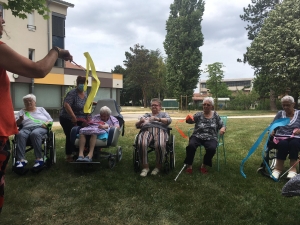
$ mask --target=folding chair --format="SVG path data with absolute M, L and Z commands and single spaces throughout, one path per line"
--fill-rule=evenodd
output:
M 224 162 L 226 165 L 226 152 L 224 139 L 224 135 L 220 135 L 218 132 L 218 143 L 216 151 L 217 155 L 217 169 L 219 172 L 220 165 L 219 167 L 220 162 L 219 164 L 220 159 L 219 155 L 221 150 L 221 146 L 222 146 L 224 158 Z M 225 127 L 226 127 L 227 121 L 227 116 L 220 116 L 220 118 L 221 118 L 223 122 Z M 194 128 L 190 128 L 188 131 L 188 135 L 190 138 L 190 134 L 191 136 L 193 129 L 194 131 Z M 200 160 L 201 158 L 201 154 L 202 156 L 201 151 L 203 146 L 201 144 L 200 146 Z

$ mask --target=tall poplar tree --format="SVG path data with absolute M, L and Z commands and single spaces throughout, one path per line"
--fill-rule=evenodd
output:
M 164 48 L 167 55 L 167 65 L 168 73 L 167 78 L 168 88 L 172 87 L 174 96 L 179 100 L 181 95 L 186 95 L 191 97 L 193 95 L 193 91 L 197 86 L 200 75 L 200 66 L 202 62 L 202 54 L 200 51 L 199 47 L 203 45 L 203 35 L 201 29 L 201 25 L 204 9 L 204 1 L 200 0 L 174 0 L 174 3 L 170 5 L 170 14 L 166 24 L 167 34 L 164 43 Z

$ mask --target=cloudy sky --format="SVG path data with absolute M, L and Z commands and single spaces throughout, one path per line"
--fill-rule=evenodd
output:
M 169 8 L 173 0 L 66 0 L 74 4 L 75 8 L 69 8 L 66 23 L 66 48 L 72 53 L 75 62 L 85 66 L 85 61 L 84 52 L 89 52 L 96 66 L 97 70 L 106 72 L 110 72 L 116 65 L 123 65 L 125 58 L 125 52 L 138 43 L 148 49 L 153 50 L 159 49 L 164 53 L 163 43 L 166 33 L 165 27 L 169 14 Z M 242 63 L 237 63 L 237 58 L 242 58 L 243 54 L 250 43 L 247 38 L 247 34 L 244 28 L 246 25 L 239 17 L 243 12 L 243 8 L 250 4 L 252 0 L 206 0 L 205 9 L 202 24 L 202 32 L 204 36 L 204 44 L 200 49 L 203 54 L 203 62 L 200 68 L 204 69 L 205 65 L 217 62 L 222 62 L 225 66 L 225 79 L 244 78 L 248 78 L 253 77 L 253 71 L 250 66 Z M 206 74 L 201 74 L 200 79 L 203 80 L 207 79 Z

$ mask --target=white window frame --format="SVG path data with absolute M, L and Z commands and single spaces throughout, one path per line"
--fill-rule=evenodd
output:
M 27 20 L 28 22 L 27 27 L 29 31 L 33 31 L 33 33 L 36 29 L 35 22 L 35 17 L 34 10 L 33 12 L 27 15 Z

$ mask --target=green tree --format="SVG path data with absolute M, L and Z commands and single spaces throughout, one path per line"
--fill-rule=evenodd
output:
M 146 49 L 141 45 L 137 44 L 133 47 L 134 48 L 130 47 L 130 52 L 125 52 L 126 61 L 125 59 L 124 64 L 126 67 L 126 74 L 127 78 L 126 80 L 130 85 L 134 85 L 138 87 L 142 92 L 142 98 L 144 107 L 147 107 L 147 100 L 151 97 L 158 97 L 156 96 L 149 96 L 151 91 L 155 90 L 157 95 L 156 85 L 159 85 L 160 80 L 157 79 L 158 61 L 158 57 L 160 54 L 158 50 L 154 51 L 149 51 L 151 50 Z M 135 93 L 136 95 L 139 93 Z
M 123 74 L 123 87 L 121 91 L 120 92 L 120 104 L 123 105 L 129 105 L 130 102 L 132 102 L 132 105 L 136 105 L 139 101 L 139 96 L 143 96 L 142 95 L 141 89 L 132 82 L 129 81 L 128 76 L 126 70 L 121 65 L 117 65 L 113 70 L 110 71 L 113 73 L 118 73 Z
M 44 19 L 48 19 L 48 15 L 46 14 L 50 11 L 49 10 L 47 7 L 47 1 L 45 0 L 8 0 L 7 3 L 2 3 L 4 8 L 6 9 L 10 9 L 12 13 L 15 17 L 18 17 L 23 19 L 27 18 L 27 14 L 33 13 L 31 12 L 35 10 L 38 12 L 38 13 L 44 17 Z
M 248 39 L 253 40 L 259 33 L 263 25 L 266 18 L 268 18 L 270 11 L 274 9 L 277 4 L 281 2 L 280 0 L 251 0 L 252 5 L 249 4 L 247 8 L 243 8 L 244 14 L 239 16 L 242 20 L 248 23 L 245 29 L 248 31 Z M 265 96 L 269 96 L 270 100 L 270 104 L 271 110 L 277 110 L 276 103 L 275 92 L 272 90 L 269 82 L 263 79 L 265 77 L 259 74 L 265 72 L 261 70 L 255 72 L 256 77 L 256 81 L 257 90 L 259 90 L 260 95 Z M 244 54 L 243 62 L 246 63 L 247 59 L 246 54 Z M 238 62 L 242 62 L 242 60 L 238 58 Z M 265 85 L 258 85 L 263 83 Z
M 249 4 L 247 8 L 243 8 L 244 14 L 239 17 L 244 21 L 248 23 L 245 29 L 248 31 L 248 39 L 250 40 L 254 40 L 254 39 L 259 33 L 261 29 L 265 19 L 268 17 L 270 11 L 274 9 L 276 5 L 281 1 L 279 0 L 251 0 L 252 4 L 252 5 Z
M 260 74 L 262 80 L 269 82 L 265 85 L 269 85 L 272 90 L 276 90 L 276 94 L 285 94 L 288 90 L 295 99 L 298 99 L 300 90 L 299 81 L 300 83 L 300 41 L 299 43 L 300 35 L 300 0 L 285 0 L 269 13 L 269 17 L 265 21 L 263 27 L 258 35 L 247 49 L 246 55 L 248 63 L 255 68 L 256 74 Z
M 232 98 L 228 104 L 228 108 L 232 110 L 246 110 L 250 109 L 251 105 L 254 105 L 257 101 L 259 96 L 254 90 L 249 93 L 246 93 L 239 89 L 233 99 Z
M 222 81 L 224 78 L 224 71 L 221 69 L 225 66 L 223 64 L 219 62 L 214 62 L 216 63 L 206 65 L 206 67 L 204 70 L 205 73 L 208 73 L 208 79 L 206 82 L 207 87 L 215 100 L 215 108 L 217 111 L 218 102 L 218 98 L 221 97 L 229 97 L 231 94 L 230 90 L 228 90 L 228 86 L 223 82 Z
M 172 92 L 178 100 L 181 95 L 185 95 L 192 96 L 194 90 L 197 86 L 200 74 L 200 66 L 202 62 L 202 54 L 198 48 L 203 45 L 203 36 L 201 30 L 201 23 L 204 10 L 204 1 L 200 0 L 175 0 L 170 6 L 170 14 L 166 24 L 167 34 L 164 43 L 164 48 L 168 57 L 167 62 L 168 75 L 167 76 L 168 87 L 173 88 Z

